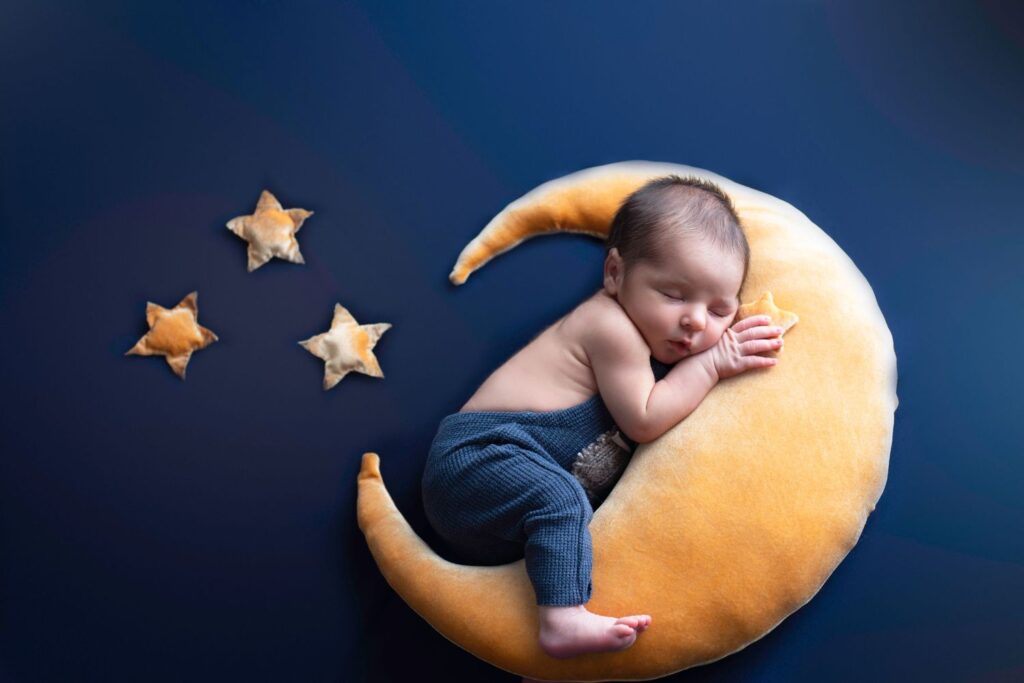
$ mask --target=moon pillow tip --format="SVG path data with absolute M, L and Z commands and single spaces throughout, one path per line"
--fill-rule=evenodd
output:
M 464 284 L 469 274 L 460 269 L 456 269 L 452 270 L 448 277 L 451 283 L 457 286 Z
M 372 478 L 381 479 L 380 466 L 380 460 L 379 455 L 375 452 L 365 452 L 362 457 L 360 471 L 358 476 L 359 480 Z

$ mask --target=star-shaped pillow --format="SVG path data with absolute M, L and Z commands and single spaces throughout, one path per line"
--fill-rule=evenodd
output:
M 227 227 L 234 233 L 248 242 L 248 271 L 252 272 L 274 257 L 300 264 L 305 263 L 295 236 L 307 217 L 312 216 L 314 212 L 299 208 L 285 210 L 270 191 L 264 190 L 261 194 L 254 214 L 239 216 L 227 222 Z
M 312 353 L 325 361 L 323 388 L 327 390 L 333 387 L 350 372 L 354 371 L 380 378 L 384 375 L 372 350 L 382 334 L 391 327 L 390 323 L 359 325 L 347 309 L 338 303 L 335 307 L 330 330 L 298 343 Z
M 197 319 L 197 292 L 193 291 L 185 297 L 173 309 L 168 309 L 151 302 L 147 302 L 146 319 L 150 329 L 125 355 L 163 355 L 174 372 L 184 381 L 187 365 L 193 352 L 204 348 L 219 338 L 212 331 L 198 324 Z
M 773 296 L 770 291 L 765 291 L 757 301 L 742 304 L 737 312 L 736 321 L 755 315 L 768 315 L 771 319 L 771 324 L 782 328 L 784 334 L 800 320 L 796 313 L 779 308 L 774 302 Z M 767 351 L 760 354 L 772 357 L 778 356 L 784 349 L 780 348 Z

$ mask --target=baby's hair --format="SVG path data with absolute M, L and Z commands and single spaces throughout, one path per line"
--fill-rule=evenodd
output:
M 743 279 L 745 283 L 750 260 L 750 249 L 732 201 L 714 182 L 694 176 L 681 177 L 676 174 L 649 181 L 626 198 L 614 217 L 606 244 L 606 253 L 616 247 L 626 267 L 642 261 L 658 263 L 662 255 L 659 251 L 659 244 L 667 237 L 674 234 L 698 237 L 735 254 L 743 260 Z

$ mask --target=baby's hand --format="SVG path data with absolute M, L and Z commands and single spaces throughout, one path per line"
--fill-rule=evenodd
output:
M 774 366 L 778 361 L 774 358 L 757 355 L 766 351 L 781 349 L 783 342 L 781 338 L 782 328 L 771 325 L 771 317 L 766 315 L 757 315 L 741 320 L 725 331 L 717 344 L 706 352 L 720 380 L 742 373 L 750 369 Z

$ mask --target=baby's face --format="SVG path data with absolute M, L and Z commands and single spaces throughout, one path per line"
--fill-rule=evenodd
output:
M 738 293 L 742 284 L 743 264 L 739 257 L 698 239 L 677 237 L 661 247 L 662 263 L 638 262 L 626 270 L 616 248 L 610 251 L 605 264 L 605 290 L 616 298 L 646 340 L 653 357 L 664 364 L 673 364 L 685 357 L 697 354 L 714 346 L 734 319 L 739 307 Z

